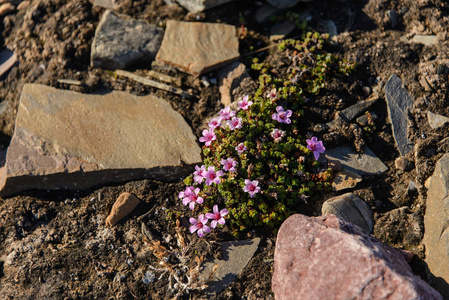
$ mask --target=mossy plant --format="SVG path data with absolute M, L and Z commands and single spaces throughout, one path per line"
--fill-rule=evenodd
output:
M 315 191 L 331 188 L 332 170 L 320 170 L 320 164 L 317 159 L 325 150 L 321 142 L 315 138 L 307 139 L 307 130 L 301 121 L 304 115 L 303 107 L 305 100 L 303 93 L 316 94 L 322 89 L 328 76 L 338 73 L 345 74 L 349 73 L 353 67 L 322 50 L 326 37 L 315 32 L 305 34 L 302 40 L 285 40 L 279 44 L 279 51 L 294 51 L 288 55 L 296 55 L 296 66 L 283 78 L 275 78 L 269 73 L 270 65 L 254 61 L 253 69 L 260 72 L 258 90 L 252 95 L 245 96 L 239 103 L 236 112 L 227 107 L 220 112 L 220 117 L 214 118 L 209 124 L 209 130 L 205 130 L 200 141 L 206 143 L 203 147 L 204 166 L 197 166 L 194 174 L 186 178 L 185 182 L 189 187 L 179 195 L 183 202 L 200 215 L 202 220 L 191 218 L 192 232 L 198 230 L 199 221 L 202 229 L 201 235 L 210 231 L 203 214 L 210 215 L 214 204 L 219 206 L 213 211 L 218 213 L 218 208 L 223 209 L 217 218 L 225 217 L 229 226 L 235 235 L 242 231 L 259 226 L 277 227 L 292 213 L 299 202 L 304 202 Z

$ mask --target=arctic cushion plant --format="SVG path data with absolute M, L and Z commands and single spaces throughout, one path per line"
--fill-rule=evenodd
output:
M 301 121 L 304 113 L 301 108 L 304 104 L 303 88 L 310 94 L 318 93 L 326 77 L 334 72 L 343 73 L 350 71 L 347 65 L 341 72 L 342 62 L 330 55 L 320 51 L 325 38 L 316 33 L 304 35 L 309 42 L 289 41 L 282 44 L 283 52 L 288 46 L 307 54 L 316 65 L 307 65 L 302 78 L 288 74 L 286 78 L 273 78 L 268 71 L 268 66 L 256 63 L 253 67 L 261 72 L 259 79 L 260 86 L 254 95 L 244 96 L 238 103 L 236 111 L 228 107 L 221 110 L 219 115 L 211 120 L 199 140 L 203 145 L 204 165 L 195 167 L 195 172 L 184 180 L 187 185 L 186 190 L 180 193 L 179 197 L 198 219 L 190 217 L 191 233 L 195 232 L 201 237 L 210 231 L 210 227 L 215 229 L 227 224 L 235 235 L 242 231 L 259 226 L 277 227 L 292 213 L 299 202 L 304 202 L 314 191 L 329 188 L 332 175 L 330 170 L 319 171 L 318 157 L 325 151 L 324 144 L 315 137 L 306 137 L 307 130 Z M 211 226 L 206 225 L 211 219 Z

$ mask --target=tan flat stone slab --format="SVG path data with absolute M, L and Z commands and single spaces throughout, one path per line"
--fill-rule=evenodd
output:
M 156 58 L 157 60 L 171 65 L 187 73 L 197 76 L 210 71 L 226 64 L 239 56 L 239 45 L 235 27 L 230 25 L 223 24 L 190 22 L 183 22 L 168 20 L 167 25 L 162 43 Z
M 29 189 L 84 188 L 108 182 L 117 182 L 148 178 L 163 180 L 172 180 L 190 172 L 193 165 L 201 162 L 201 150 L 192 131 L 180 114 L 173 110 L 168 102 L 152 95 L 140 97 L 124 92 L 115 91 L 104 95 L 91 95 L 56 89 L 47 86 L 35 84 L 26 84 L 23 89 L 16 121 L 15 132 L 7 152 L 6 163 L 0 171 L 1 195 L 10 194 Z

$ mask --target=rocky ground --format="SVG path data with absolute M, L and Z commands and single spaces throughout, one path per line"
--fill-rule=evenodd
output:
M 333 34 L 327 49 L 339 57 L 358 64 L 355 71 L 347 77 L 331 78 L 318 95 L 310 95 L 305 112 L 309 132 L 321 137 L 327 149 L 346 146 L 362 154 L 367 147 L 389 168 L 381 171 L 361 170 L 360 180 L 355 187 L 338 191 L 322 193 L 310 198 L 300 212 L 310 216 L 320 216 L 323 201 L 349 191 L 365 199 L 374 215 L 374 236 L 388 245 L 413 252 L 414 256 L 410 263 L 414 273 L 427 282 L 431 278 L 425 264 L 424 222 L 427 194 L 425 182 L 432 175 L 436 163 L 448 150 L 448 124 L 437 127 L 428 112 L 449 117 L 447 86 L 449 68 L 447 35 L 449 6 L 444 0 L 412 0 L 315 1 L 298 4 L 292 8 L 272 11 L 272 16 L 262 20 L 263 1 L 234 1 L 197 13 L 190 12 L 173 1 L 137 1 L 119 0 L 113 8 L 113 12 L 166 28 L 168 20 L 230 24 L 237 27 L 239 60 L 249 69 L 252 58 L 267 59 L 277 72 L 283 72 L 290 57 L 270 47 L 258 52 L 252 52 L 274 44 L 270 37 L 271 29 L 285 19 L 288 10 L 308 19 L 308 25 L 319 31 Z M 177 196 L 184 187 L 182 180 L 160 181 L 155 178 L 124 183 L 104 184 L 77 190 L 30 190 L 0 198 L 0 294 L 2 299 L 74 299 L 83 298 L 124 299 L 141 298 L 168 299 L 172 298 L 263 299 L 272 298 L 271 283 L 276 236 L 263 230 L 247 232 L 241 239 L 261 238 L 256 251 L 234 282 L 215 295 L 206 296 L 200 289 L 205 280 L 194 280 L 185 286 L 176 282 L 176 276 L 187 269 L 194 270 L 196 257 L 206 254 L 217 259 L 223 256 L 220 244 L 235 239 L 225 230 L 204 240 L 189 234 L 182 213 L 184 209 Z M 171 84 L 193 96 L 185 97 L 136 82 L 113 71 L 91 66 L 91 49 L 96 29 L 106 9 L 87 0 L 36 0 L 28 1 L 1 1 L 0 12 L 2 19 L 2 46 L 15 52 L 18 62 L 1 77 L 0 92 L 2 113 L 0 117 L 0 147 L 6 151 L 13 137 L 20 96 L 25 83 L 38 83 L 61 89 L 93 94 L 102 94 L 112 91 L 125 91 L 138 96 L 153 94 L 168 101 L 200 138 L 204 123 L 222 108 L 217 69 L 196 77 L 171 67 L 160 67 L 148 61 L 126 68 L 138 75 L 146 76 L 151 68 L 174 78 L 179 84 Z M 324 126 L 338 117 L 336 113 L 368 99 L 378 99 L 368 110 L 378 116 L 369 132 L 354 119 L 340 118 L 336 126 Z M 124 192 L 132 193 L 140 199 L 140 204 L 122 221 L 112 228 L 104 225 L 114 201 Z M 389 91 L 411 94 L 412 105 L 402 113 L 411 123 L 396 129 L 395 120 L 389 119 Z M 249 71 L 250 76 L 235 91 L 236 97 L 255 90 L 255 73 Z M 404 89 L 396 85 L 391 90 L 384 88 L 394 73 L 403 81 Z M 398 145 L 396 131 L 405 130 L 405 145 Z M 180 268 L 170 270 L 159 262 L 165 257 L 165 263 Z M 299 36 L 299 29 L 294 29 L 289 36 Z M 151 237 L 163 244 L 151 243 Z

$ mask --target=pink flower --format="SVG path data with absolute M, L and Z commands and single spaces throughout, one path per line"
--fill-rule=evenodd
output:
M 198 196 L 200 190 L 199 188 L 195 188 L 189 195 L 189 196 L 183 198 L 183 204 L 187 206 L 188 205 L 191 210 L 194 210 L 195 204 L 195 203 L 202 204 L 204 200 L 203 198 Z
M 221 163 L 223 166 L 223 170 L 225 171 L 234 172 L 236 171 L 235 167 L 236 167 L 238 163 L 232 158 L 228 158 L 227 160 L 223 159 L 222 158 Z
M 209 186 L 213 183 L 219 184 L 221 181 L 220 177 L 223 176 L 223 171 L 220 170 L 216 172 L 214 166 L 209 166 L 207 171 L 204 172 L 204 176 L 206 180 L 205 184 Z
M 193 195 L 194 195 L 194 189 L 196 189 L 192 186 L 188 186 L 190 187 L 186 187 L 185 191 L 183 191 L 178 194 L 178 198 L 181 199 L 185 199 L 183 198 L 189 197 Z
M 208 122 L 208 127 L 213 130 L 216 129 L 216 128 L 221 126 L 222 118 L 223 117 L 219 117 L 211 119 L 209 123 Z
M 243 191 L 248 192 L 251 198 L 253 198 L 254 194 L 258 193 L 260 191 L 260 187 L 258 187 L 258 183 L 259 183 L 257 180 L 251 181 L 247 179 L 245 179 L 245 186 L 243 187 Z
M 193 173 L 194 177 L 194 182 L 201 184 L 204 178 L 203 174 L 206 170 L 205 171 L 205 166 L 203 165 L 200 167 L 199 168 L 196 164 L 195 169 L 196 171 Z
M 277 95 L 276 89 L 275 88 L 273 89 L 272 90 L 268 92 L 268 96 L 272 102 L 273 101 L 276 100 L 278 98 Z
M 190 232 L 193 233 L 194 233 L 196 230 L 199 237 L 204 237 L 205 233 L 209 233 L 210 231 L 210 227 L 206 225 L 208 221 L 208 219 L 203 215 L 205 214 L 201 214 L 198 218 L 198 220 L 194 218 L 190 218 L 189 221 L 192 225 L 190 228 Z
M 218 205 L 214 205 L 213 209 L 213 213 L 206 213 L 206 217 L 211 220 L 211 226 L 212 228 L 216 228 L 217 224 L 225 225 L 225 221 L 224 216 L 226 216 L 228 213 L 227 209 L 222 209 L 219 213 L 218 209 Z
M 271 135 L 276 143 L 279 143 L 277 142 L 281 141 L 282 137 L 286 136 L 285 135 L 285 131 L 284 131 L 277 129 L 273 129 L 273 132 L 272 130 Z
M 211 146 L 210 145 L 213 140 L 216 140 L 216 135 L 214 133 L 213 129 L 209 129 L 211 130 L 205 130 L 202 132 L 203 136 L 204 137 L 200 137 L 199 141 L 201 142 L 205 142 L 206 147 L 207 146 Z
M 320 155 L 320 153 L 324 153 L 325 152 L 325 148 L 323 145 L 322 141 L 318 141 L 316 137 L 312 137 L 311 139 L 307 139 L 306 141 L 308 145 L 307 144 L 307 148 L 313 152 L 315 160 L 318 160 Z
M 290 110 L 284 111 L 284 108 L 281 106 L 277 106 L 276 110 L 277 112 L 272 115 L 272 119 L 277 121 L 281 123 L 290 124 L 291 122 L 290 118 L 288 118 L 292 115 L 292 111 Z
M 247 110 L 253 103 L 252 101 L 248 101 L 249 96 L 245 95 L 242 100 L 238 102 L 238 110 Z
M 230 120 L 227 122 L 229 127 L 231 130 L 240 129 L 242 126 L 242 120 L 241 118 L 233 117 L 232 120 Z
M 245 143 L 242 143 L 238 144 L 235 148 L 239 155 L 240 155 L 244 152 L 247 151 L 247 147 L 243 144 Z
M 220 114 L 223 119 L 224 120 L 228 120 L 235 116 L 235 111 L 232 111 L 228 105 L 227 107 L 224 107 L 226 108 L 220 110 Z

